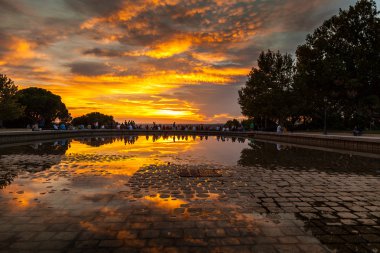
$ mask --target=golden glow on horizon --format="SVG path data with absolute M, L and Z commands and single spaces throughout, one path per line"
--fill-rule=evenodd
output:
M 82 115 L 92 111 L 99 111 L 103 113 L 113 115 L 116 119 L 121 120 L 126 119 L 125 114 L 129 118 L 150 119 L 158 118 L 165 121 L 164 123 L 170 122 L 174 118 L 178 120 L 189 121 L 209 121 L 195 105 L 180 99 L 163 100 L 155 96 L 167 92 L 177 87 L 179 83 L 187 83 L 195 85 L 200 85 L 203 83 L 217 83 L 224 84 L 232 81 L 231 77 L 244 74 L 248 70 L 236 68 L 219 69 L 205 68 L 199 68 L 197 73 L 179 74 L 173 71 L 156 72 L 154 75 L 142 77 L 134 76 L 113 76 L 105 75 L 93 77 L 81 76 L 73 76 L 71 84 L 55 86 L 50 86 L 52 91 L 61 94 L 63 100 L 74 117 Z M 126 99 L 116 97 L 121 94 L 129 94 L 130 98 Z M 84 87 L 81 91 L 73 90 L 73 86 Z M 136 95 L 144 95 L 147 99 L 138 98 L 132 99 Z M 228 119 L 232 115 L 226 115 Z

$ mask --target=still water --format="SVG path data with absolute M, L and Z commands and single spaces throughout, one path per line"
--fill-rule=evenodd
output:
M 318 252 L 380 252 L 380 157 L 368 154 L 357 154 L 310 149 L 281 144 L 261 142 L 248 139 L 210 136 L 124 136 L 116 137 L 78 138 L 0 147 L 0 248 L 13 252 L 33 249 L 37 252 L 47 250 L 60 252 L 88 250 L 125 251 L 146 249 L 153 252 L 174 248 L 183 251 L 201 247 L 206 251 L 222 250 L 223 246 L 252 252 L 263 251 Z

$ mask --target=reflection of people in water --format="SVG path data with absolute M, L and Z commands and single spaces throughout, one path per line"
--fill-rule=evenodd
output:
M 282 145 L 277 143 L 276 142 L 276 147 L 279 152 L 282 148 Z
M 138 136 L 137 135 L 135 136 L 124 136 L 124 142 L 125 146 L 127 144 L 133 144 L 138 140 Z

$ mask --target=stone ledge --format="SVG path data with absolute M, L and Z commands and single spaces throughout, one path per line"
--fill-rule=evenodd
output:
M 156 134 L 161 135 L 168 135 L 172 134 L 179 135 L 201 135 L 220 136 L 233 137 L 252 138 L 260 140 L 264 140 L 277 141 L 287 143 L 331 148 L 380 154 L 380 138 L 376 137 L 356 136 L 328 135 L 323 135 L 299 133 L 285 133 L 261 132 L 257 131 L 253 132 L 232 132 L 210 131 L 200 131 L 164 130 L 149 130 L 139 129 L 135 130 L 117 129 L 96 129 L 86 130 L 54 130 L 32 131 L 14 131 L 0 132 L 0 144 L 20 143 L 23 142 L 45 140 L 65 138 L 113 135 L 152 135 Z

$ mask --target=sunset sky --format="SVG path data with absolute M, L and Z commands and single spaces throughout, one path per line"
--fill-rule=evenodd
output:
M 237 91 L 244 83 L 251 67 L 255 64 L 258 54 L 263 50 L 271 49 L 294 53 L 297 45 L 304 42 L 306 34 L 310 33 L 326 19 L 356 2 L 349 0 L 185 0 L 145 0 L 0 0 L 0 73 L 8 75 L 21 88 L 33 86 L 41 87 L 60 95 L 74 117 L 94 111 L 113 115 L 117 120 L 132 119 L 140 123 L 155 122 L 206 122 L 210 123 L 223 122 L 234 117 L 241 117 Z

